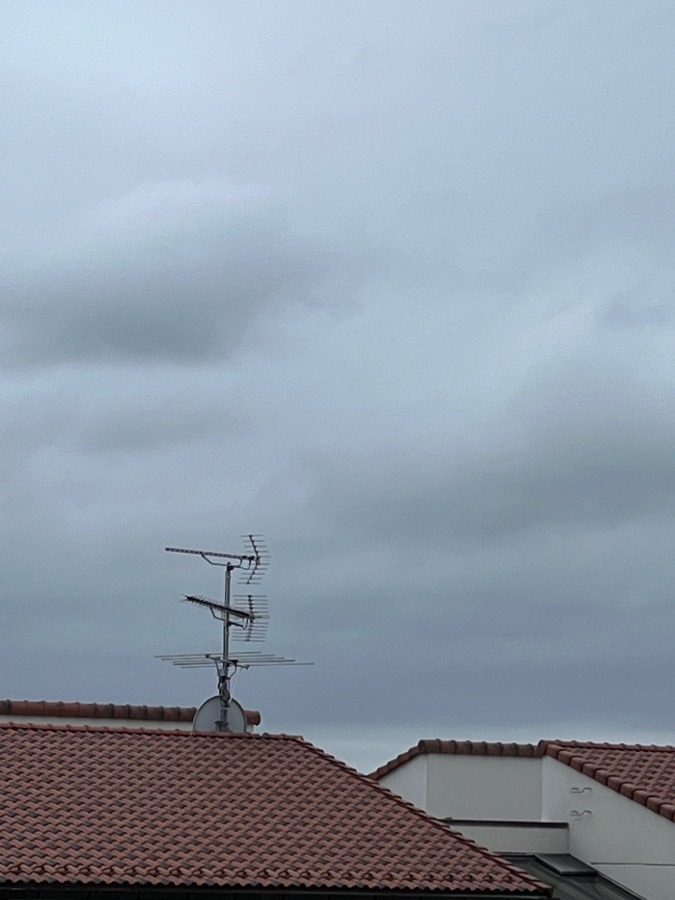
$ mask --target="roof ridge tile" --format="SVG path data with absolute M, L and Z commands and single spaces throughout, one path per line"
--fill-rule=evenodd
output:
M 421 739 L 417 744 L 383 764 L 368 775 L 377 780 L 418 756 L 428 754 L 482 755 L 528 757 L 556 756 L 561 751 L 571 752 L 576 749 L 619 749 L 626 751 L 665 753 L 675 753 L 675 745 L 660 745 L 630 744 L 602 742 L 541 739 L 537 744 L 514 742 L 509 743 L 465 740 Z
M 137 721 L 191 722 L 198 708 L 173 705 L 122 704 L 55 700 L 22 700 L 0 699 L 0 716 L 41 717 L 53 716 L 67 718 L 125 719 Z M 245 710 L 247 722 L 252 725 L 259 725 L 261 718 L 259 710 Z
M 627 798 L 670 820 L 675 820 L 675 747 L 668 745 L 650 745 L 601 742 L 556 741 L 547 743 L 546 754 Z M 661 757 L 661 765 L 653 763 Z
M 0 730 L 29 730 L 33 731 L 46 730 L 50 731 L 95 732 L 105 732 L 153 735 L 159 738 L 179 735 L 186 738 L 255 739 L 263 737 L 278 738 L 287 738 L 303 740 L 301 736 L 266 733 L 246 732 L 241 733 L 227 732 L 204 732 L 178 728 L 164 728 L 160 729 L 151 727 L 97 724 L 96 725 L 46 722 L 22 722 L 8 721 L 0 723 Z
M 498 742 L 463 740 L 422 739 L 415 745 L 382 765 L 369 774 L 371 778 L 378 779 L 418 756 L 428 754 L 477 755 L 535 757 L 544 755 L 544 747 L 545 741 L 541 741 L 536 745 L 528 743 L 510 742 L 506 743 Z

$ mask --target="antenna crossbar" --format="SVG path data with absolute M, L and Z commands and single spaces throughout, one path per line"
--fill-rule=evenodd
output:
M 218 611 L 248 621 L 252 621 L 257 617 L 253 612 L 240 609 L 217 602 L 201 596 L 184 595 L 184 601 L 196 604 L 208 608 L 212 611 Z
M 233 554 L 221 552 L 193 549 L 169 547 L 164 547 L 165 551 L 177 553 L 197 555 L 204 558 L 208 557 L 232 559 L 237 560 L 243 560 L 252 562 L 256 561 L 256 554 Z
M 228 661 L 237 668 L 248 668 L 252 666 L 281 665 L 313 665 L 313 662 L 304 662 L 274 654 L 264 654 L 256 652 L 239 654 Z M 164 661 L 171 662 L 172 665 L 185 668 L 207 667 L 214 664 L 217 666 L 223 662 L 219 653 L 196 653 L 194 654 L 179 654 L 161 655 L 156 657 Z

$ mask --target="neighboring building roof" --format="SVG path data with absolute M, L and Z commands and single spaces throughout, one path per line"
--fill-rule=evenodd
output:
M 193 720 L 197 707 L 172 707 L 103 703 L 82 703 L 78 702 L 14 700 L 0 700 L 0 716 L 13 716 L 27 718 L 85 718 L 90 719 L 189 722 Z M 261 717 L 257 710 L 245 710 L 247 725 L 260 725 Z
M 436 753 L 444 754 L 531 757 L 550 756 L 671 820 L 675 820 L 675 747 L 671 746 L 617 744 L 569 741 L 540 741 L 538 745 L 511 743 L 459 741 L 421 740 L 418 744 L 383 765 L 369 776 L 377 780 L 417 756 Z
M 0 715 L 6 716 L 29 717 L 113 719 L 156 721 L 191 722 L 196 711 L 196 707 L 172 707 L 103 703 L 89 703 L 39 700 L 40 701 L 0 699 Z
M 529 744 L 476 741 L 435 740 L 421 740 L 414 746 L 385 763 L 370 774 L 371 778 L 378 780 L 407 762 L 418 756 L 429 754 L 447 754 L 466 755 L 515 756 L 530 757 L 539 755 L 537 745 Z
M 300 738 L 282 735 L 231 734 L 74 726 L 0 724 L 0 772 L 2 776 L 2 805 L 0 809 L 0 881 L 13 884 L 214 886 L 232 888 L 417 892 L 544 897 L 551 892 L 533 877 L 472 842 Z
M 635 745 L 565 741 L 553 742 L 544 742 L 545 753 L 670 820 L 675 820 L 675 746 Z

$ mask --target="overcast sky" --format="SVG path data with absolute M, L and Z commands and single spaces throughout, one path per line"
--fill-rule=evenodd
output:
M 266 587 L 272 615 L 266 650 L 316 662 L 314 667 L 243 672 L 236 681 L 237 699 L 260 710 L 267 730 L 300 733 L 364 769 L 379 764 L 421 738 L 526 739 L 569 737 L 675 740 L 675 521 L 675 152 L 672 2 L 365 1 L 6 2 L 1 11 L 0 418 L 2 697 L 193 705 L 215 692 L 214 675 L 172 669 L 153 654 L 216 649 L 220 635 L 207 613 L 177 602 L 184 591 L 218 596 L 222 577 L 198 559 L 165 554 L 166 544 L 237 552 L 243 531 L 264 532 L 273 557 Z

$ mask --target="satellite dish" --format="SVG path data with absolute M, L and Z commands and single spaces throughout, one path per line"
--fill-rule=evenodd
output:
M 198 709 L 193 720 L 193 731 L 204 732 L 214 732 L 219 731 L 219 723 L 221 715 L 221 696 L 215 695 L 204 702 Z M 228 732 L 246 733 L 246 717 L 244 709 L 236 700 L 232 699 L 228 709 Z

